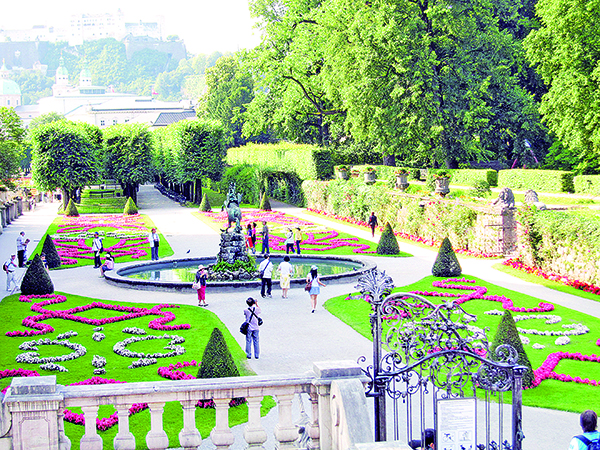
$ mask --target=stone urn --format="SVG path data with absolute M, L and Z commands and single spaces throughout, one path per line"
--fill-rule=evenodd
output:
M 364 175 L 364 180 L 366 184 L 374 184 L 376 180 L 376 172 L 374 171 L 372 172 L 365 172 Z
M 441 177 L 435 179 L 435 194 L 437 194 L 443 197 L 445 197 L 450 191 L 449 186 L 450 182 L 450 178 L 448 177 Z
M 407 180 L 408 180 L 408 174 L 396 174 L 396 187 L 402 191 L 403 192 L 408 188 L 409 184 Z
M 344 180 L 348 180 L 350 176 L 349 171 L 345 170 L 341 170 L 337 172 L 337 175 L 338 179 Z

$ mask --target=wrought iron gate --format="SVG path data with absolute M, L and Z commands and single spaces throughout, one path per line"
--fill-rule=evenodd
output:
M 488 449 L 521 450 L 521 442 L 524 438 L 521 425 L 522 391 L 522 376 L 526 368 L 517 364 L 518 354 L 512 346 L 502 345 L 491 354 L 485 330 L 473 326 L 476 317 L 467 313 L 457 304 L 451 300 L 435 305 L 419 295 L 407 293 L 390 294 L 394 286 L 392 279 L 383 272 L 374 270 L 361 277 L 357 287 L 373 307 L 370 317 L 373 340 L 373 363 L 363 370 L 370 379 L 367 395 L 374 398 L 375 441 L 388 441 L 387 430 L 393 428 L 393 440 L 423 438 L 426 427 L 436 428 L 439 400 L 471 397 L 478 400 L 472 404 L 483 405 L 481 418 L 475 417 L 475 435 L 473 441 L 480 450 Z M 470 450 L 460 444 L 444 446 L 436 438 L 436 449 Z M 504 392 L 510 392 L 512 403 L 509 412 L 505 413 Z M 505 431 L 504 415 L 510 415 L 512 419 Z M 405 434 L 401 422 L 401 413 L 405 413 Z M 362 357 L 359 362 L 366 363 L 366 357 Z M 387 427 L 389 418 L 392 423 Z

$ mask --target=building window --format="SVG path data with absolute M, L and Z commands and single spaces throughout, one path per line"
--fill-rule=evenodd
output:
M 105 126 L 105 120 L 103 119 L 101 120 L 100 121 L 100 126 Z
M 7 99 L 7 106 L 10 106 L 10 101 L 11 100 Z
M 112 121 L 113 125 L 116 125 L 118 123 L 117 120 L 118 119 L 113 119 L 113 123 Z
M 126 119 L 125 118 L 124 123 L 128 123 L 130 119 Z

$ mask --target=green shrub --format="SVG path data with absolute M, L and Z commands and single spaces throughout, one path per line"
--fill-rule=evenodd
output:
M 247 164 L 237 164 L 226 169 L 222 178 L 218 184 L 218 188 L 221 193 L 227 193 L 230 185 L 233 181 L 236 185 L 236 191 L 242 195 L 242 203 L 257 204 L 260 202 L 261 188 L 261 184 L 259 173 L 259 167 Z
M 36 254 L 23 277 L 21 285 L 21 293 L 24 295 L 42 295 L 54 293 L 54 288 L 53 283 L 48 273 L 44 267 L 41 258 L 39 254 Z
M 260 171 L 259 175 L 263 189 L 263 191 L 267 193 L 268 197 L 274 198 L 283 202 L 300 206 L 304 206 L 304 198 L 301 186 L 302 180 L 298 177 L 296 173 L 279 171 L 266 170 Z
M 44 253 L 48 267 L 52 269 L 60 266 L 61 264 L 60 256 L 59 256 L 54 243 L 50 235 L 46 235 L 43 245 L 42 252 Z
M 396 255 L 400 253 L 398 242 L 391 226 L 389 222 L 386 222 L 385 226 L 380 239 L 377 249 L 377 253 L 384 255 Z
M 415 168 L 411 168 L 413 169 L 410 169 L 409 179 L 418 180 L 422 179 L 421 178 L 421 169 Z
M 236 377 L 240 375 L 229 349 L 221 332 L 218 328 L 214 328 L 204 351 L 201 364 L 197 376 L 198 379 L 211 378 Z
M 521 342 L 515 322 L 510 311 L 506 310 L 503 315 L 501 320 L 498 326 L 497 331 L 492 344 L 490 348 L 492 360 L 501 360 L 496 354 L 496 349 L 502 345 L 510 345 L 518 352 L 518 364 L 527 367 L 527 369 L 523 375 L 523 387 L 531 387 L 534 380 L 534 376 L 532 366 Z
M 79 213 L 75 204 L 71 198 L 64 212 L 65 216 L 72 217 L 78 217 Z
M 202 199 L 201 203 L 199 207 L 199 211 L 202 212 L 211 212 L 212 210 L 212 208 L 207 197 L 206 193 L 204 193 Z
M 450 240 L 446 236 L 441 245 L 436 260 L 432 268 L 432 275 L 439 277 L 453 277 L 461 275 L 462 269 L 451 244 Z
M 132 199 L 133 198 L 129 197 L 126 203 L 124 208 L 123 215 L 133 215 L 138 214 L 138 209 L 135 203 Z
M 486 181 L 491 186 L 498 186 L 498 171 L 491 169 L 459 169 L 452 171 L 452 180 L 453 184 L 471 186 L 477 181 Z
M 574 189 L 575 193 L 583 193 L 587 194 L 600 195 L 600 175 L 578 175 L 573 179 Z
M 484 198 L 491 194 L 490 184 L 486 181 L 481 179 L 473 182 L 471 191 L 474 197 L 482 197 Z
M 521 190 L 533 189 L 537 192 L 574 192 L 573 180 L 574 174 L 572 172 L 553 170 L 521 169 L 511 169 L 509 170 L 502 170 L 498 172 L 498 186 Z
M 266 211 L 270 211 L 272 210 L 271 207 L 269 200 L 269 199 L 266 193 L 263 193 L 260 204 L 259 209 L 262 210 Z

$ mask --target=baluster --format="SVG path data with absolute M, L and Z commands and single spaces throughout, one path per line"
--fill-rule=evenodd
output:
M 315 391 L 310 393 L 310 398 L 312 413 L 312 420 L 309 426 L 308 430 L 311 440 L 309 444 L 309 450 L 319 450 L 320 446 L 320 443 L 319 439 L 320 435 L 319 418 L 318 395 Z
M 213 399 L 216 409 L 216 423 L 215 428 L 211 431 L 210 436 L 212 441 L 219 450 L 227 450 L 234 441 L 234 436 L 229 427 L 229 421 L 228 414 L 230 398 L 215 398 Z
M 186 449 L 195 449 L 202 444 L 202 438 L 195 425 L 195 409 L 196 401 L 191 400 L 180 401 L 183 409 L 183 428 L 179 434 L 179 441 L 181 446 Z
M 60 407 L 57 413 L 58 423 L 59 450 L 71 450 L 71 443 L 70 439 L 66 436 L 64 426 L 64 410 Z
M 129 405 L 117 404 L 116 407 L 118 418 L 118 432 L 113 441 L 114 447 L 115 450 L 135 450 L 136 447 L 135 438 L 129 429 Z
M 103 439 L 97 434 L 96 421 L 98 414 L 98 405 L 95 406 L 81 407 L 84 414 L 85 426 L 85 433 L 80 442 L 80 450 L 103 450 Z
M 262 449 L 264 448 L 262 444 L 267 440 L 267 434 L 261 423 L 261 404 L 263 397 L 259 396 L 257 397 L 248 397 L 246 398 L 248 409 L 248 423 L 244 432 L 244 437 L 250 449 Z
M 149 450 L 163 450 L 169 447 L 168 437 L 163 429 L 163 422 L 162 418 L 165 404 L 163 401 L 159 403 L 148 403 L 151 417 L 151 428 L 146 437 L 147 446 Z
M 292 421 L 292 401 L 295 394 L 285 394 L 283 395 L 277 395 L 277 399 L 279 416 L 279 423 L 275 428 L 276 448 L 279 449 L 295 448 L 294 443 L 298 436 L 298 432 Z

